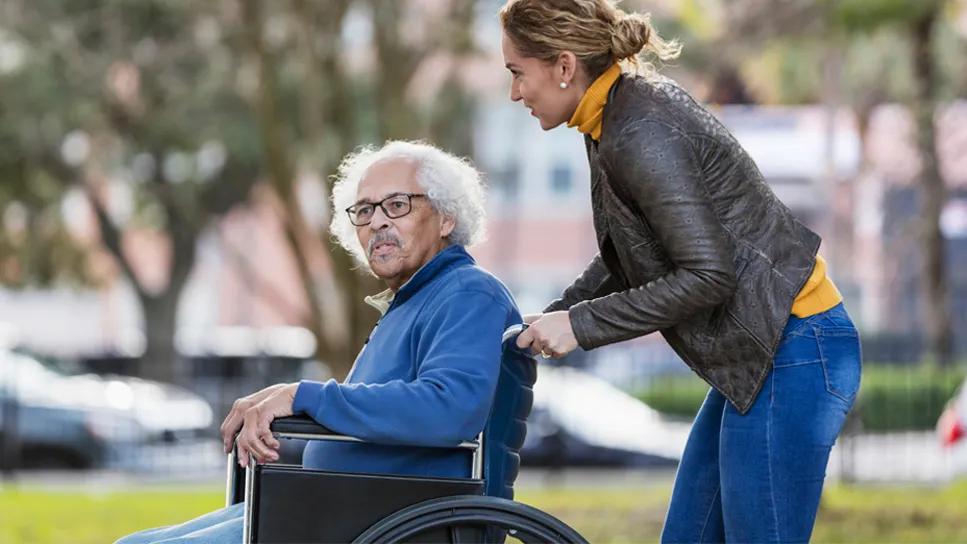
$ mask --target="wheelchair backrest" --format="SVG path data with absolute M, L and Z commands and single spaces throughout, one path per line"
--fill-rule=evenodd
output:
M 516 348 L 514 339 L 504 343 L 501 365 L 495 396 L 489 419 L 483 431 L 485 495 L 513 499 L 513 485 L 519 472 L 520 462 L 520 451 L 523 445 L 526 433 L 526 421 L 533 405 L 533 388 L 537 375 L 536 362 L 534 357 Z

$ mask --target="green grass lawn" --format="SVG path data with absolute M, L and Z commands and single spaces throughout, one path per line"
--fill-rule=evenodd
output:
M 196 490 L 151 488 L 101 493 L 58 492 L 0 488 L 0 542 L 30 544 L 50 543 L 99 544 L 109 543 L 118 536 L 144 528 L 178 522 L 222 506 L 222 494 L 216 489 Z M 942 488 L 832 486 L 825 492 L 813 541 L 820 542 L 967 542 L 967 480 Z M 556 515 L 576 528 L 591 542 L 656 542 L 670 491 L 667 487 L 645 489 L 532 488 L 519 492 L 518 499 Z

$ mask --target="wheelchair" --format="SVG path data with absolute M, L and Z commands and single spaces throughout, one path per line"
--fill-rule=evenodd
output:
M 579 533 L 552 515 L 513 500 L 513 485 L 519 469 L 519 456 L 533 399 L 532 385 L 536 379 L 536 363 L 533 357 L 517 349 L 513 341 L 522 329 L 518 326 L 504 333 L 504 351 L 493 409 L 484 429 L 476 439 L 454 446 L 468 453 L 468 477 L 458 478 L 364 474 L 305 469 L 299 464 L 256 464 L 253 457 L 244 471 L 239 470 L 236 449 L 228 457 L 226 488 L 226 507 L 245 500 L 243 543 L 330 543 L 334 542 L 378 544 L 409 542 L 474 543 L 516 541 L 528 543 L 587 543 Z M 337 434 L 302 415 L 273 420 L 271 430 L 278 439 L 361 441 L 356 438 Z

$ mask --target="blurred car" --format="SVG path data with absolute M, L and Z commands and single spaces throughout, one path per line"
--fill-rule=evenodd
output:
M 138 448 L 153 444 L 186 441 L 209 435 L 213 414 L 207 402 L 199 396 L 172 385 L 129 377 L 70 374 L 51 362 L 21 351 L 0 348 L 0 463 L 26 468 L 82 468 L 105 467 L 138 453 Z
M 522 464 L 529 466 L 597 466 L 601 467 L 632 466 L 675 466 L 680 459 L 690 428 L 689 424 L 669 420 L 647 405 L 601 378 L 579 369 L 543 364 L 538 370 L 539 376 L 534 388 L 534 405 L 528 421 L 527 435 L 521 453 Z

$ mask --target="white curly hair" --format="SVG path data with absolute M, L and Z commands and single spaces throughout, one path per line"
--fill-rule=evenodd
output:
M 382 148 L 364 147 L 346 156 L 340 165 L 333 187 L 331 200 L 334 208 L 330 229 L 337 242 L 350 253 L 364 269 L 370 270 L 365 251 L 358 239 L 355 227 L 344 210 L 356 203 L 358 186 L 368 169 L 379 162 L 396 159 L 410 160 L 417 164 L 416 181 L 424 189 L 433 208 L 442 215 L 453 218 L 456 225 L 448 238 L 451 243 L 467 247 L 483 240 L 485 228 L 484 186 L 481 174 L 473 167 L 469 160 L 457 157 L 431 145 L 418 141 L 388 141 Z

